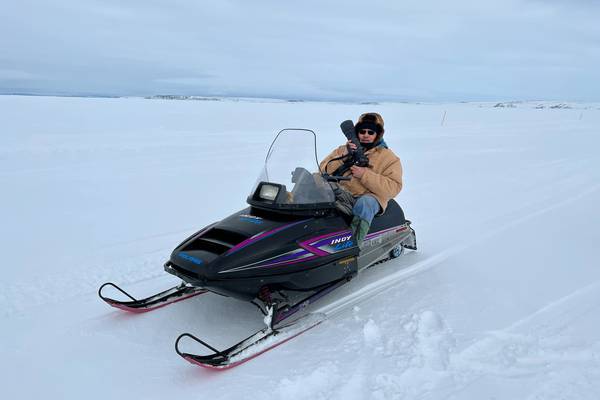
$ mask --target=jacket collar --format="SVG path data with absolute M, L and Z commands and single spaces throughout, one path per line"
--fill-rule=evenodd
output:
M 379 150 L 376 149 L 387 149 L 389 148 L 386 143 L 382 138 L 379 143 L 377 145 L 370 149 L 365 152 L 367 153 L 371 153 Z

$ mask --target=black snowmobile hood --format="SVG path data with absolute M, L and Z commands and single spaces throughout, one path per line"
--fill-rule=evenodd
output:
M 179 245 L 172 253 L 171 261 L 187 270 L 192 271 L 202 267 L 204 273 L 213 277 L 222 269 L 220 265 L 225 264 L 230 267 L 246 262 L 248 257 L 256 257 L 275 250 L 276 244 L 270 245 L 255 246 L 259 243 L 264 243 L 265 239 L 275 240 L 279 234 L 284 232 L 287 234 L 291 228 L 297 227 L 311 220 L 312 218 L 283 216 L 276 213 L 269 218 L 261 216 L 251 208 L 246 208 L 194 234 Z M 295 233 L 292 237 L 296 237 L 299 233 Z

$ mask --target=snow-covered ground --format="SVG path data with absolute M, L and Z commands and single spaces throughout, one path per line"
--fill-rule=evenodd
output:
M 387 104 L 369 105 L 268 101 L 188 101 L 0 96 L 0 235 L 3 285 L 0 294 L 0 384 L 4 398 L 60 398 L 64 399 L 147 398 L 422 399 L 597 399 L 600 392 L 600 210 L 600 104 L 573 104 L 555 109 L 549 102 L 516 103 L 505 108 L 489 104 Z M 397 198 L 417 232 L 419 250 L 369 270 L 336 294 L 344 307 L 321 326 L 237 368 L 216 373 L 190 365 L 174 353 L 173 341 L 180 332 L 190 331 L 219 346 L 230 345 L 261 326 L 261 318 L 252 305 L 209 294 L 142 315 L 127 315 L 103 304 L 96 295 L 97 286 L 110 279 L 141 297 L 178 282 L 161 269 L 174 246 L 191 232 L 242 207 L 276 131 L 285 127 L 305 127 L 317 131 L 320 157 L 344 141 L 338 123 L 366 111 L 380 111 L 386 120 L 386 140 L 404 162 L 405 188 Z

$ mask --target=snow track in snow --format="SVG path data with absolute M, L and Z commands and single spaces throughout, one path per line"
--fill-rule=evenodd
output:
M 600 184 L 559 201 L 554 201 L 552 205 L 548 205 L 535 211 L 525 212 L 523 216 L 517 217 L 513 214 L 513 219 L 501 225 L 486 233 L 479 233 L 475 240 L 469 240 L 464 244 L 453 246 L 419 261 L 420 255 L 413 257 L 409 266 L 402 268 L 398 271 L 387 275 L 380 280 L 363 285 L 351 294 L 317 309 L 316 312 L 323 313 L 331 317 L 375 295 L 383 295 L 385 291 L 393 287 L 402 281 L 415 275 L 426 271 L 431 268 L 437 267 L 451 257 L 467 250 L 471 247 L 490 239 L 502 232 L 517 226 L 541 215 L 568 205 L 584 197 L 594 193 L 600 188 Z M 406 264 L 403 259 L 390 261 L 388 263 Z

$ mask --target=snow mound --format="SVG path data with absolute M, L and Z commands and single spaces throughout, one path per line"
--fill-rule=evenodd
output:
M 432 311 L 427 310 L 417 314 L 413 314 L 403 326 L 406 337 L 403 344 L 399 350 L 411 355 L 406 360 L 408 364 L 407 369 L 411 367 L 418 368 L 424 368 L 439 371 L 447 369 L 450 359 L 450 354 L 455 342 L 450 330 L 441 316 Z
M 373 347 L 380 346 L 382 338 L 380 329 L 374 321 L 371 319 L 363 326 L 363 333 L 364 339 L 367 345 Z
M 339 369 L 334 363 L 328 363 L 317 368 L 310 373 L 293 379 L 285 378 L 281 380 L 277 389 L 278 398 L 285 399 L 326 399 L 330 395 L 332 387 L 340 380 Z

